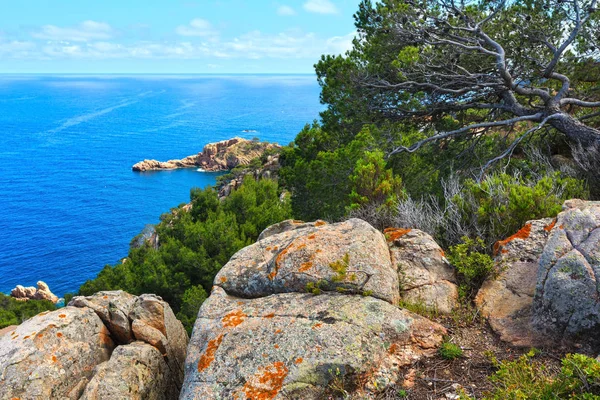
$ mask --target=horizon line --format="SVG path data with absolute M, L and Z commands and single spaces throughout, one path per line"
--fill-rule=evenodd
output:
M 221 73 L 211 72 L 0 72 L 0 75 L 316 75 L 316 73 L 300 72 L 255 72 L 251 73 L 245 72 L 225 72 Z

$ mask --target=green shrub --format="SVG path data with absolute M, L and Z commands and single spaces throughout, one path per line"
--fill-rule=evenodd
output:
M 498 369 L 490 378 L 495 389 L 484 398 L 492 400 L 517 399 L 600 399 L 600 362 L 592 358 L 579 354 L 568 354 L 561 362 L 562 366 L 560 371 L 554 371 L 543 363 L 534 359 L 536 352 L 532 351 L 516 360 L 497 363 Z
M 180 310 L 177 314 L 177 318 L 182 322 L 190 336 L 200 308 L 202 304 L 208 296 L 206 292 L 202 286 L 199 285 L 191 287 L 185 291 L 182 298 L 182 302 Z
M 439 353 L 442 358 L 449 360 L 453 360 L 459 358 L 463 356 L 463 351 L 460 346 L 450 342 L 443 342 L 439 350 Z
M 589 199 L 589 193 L 585 186 L 584 181 L 564 176 L 559 172 L 555 172 L 536 179 L 525 179 L 518 174 L 512 175 L 503 173 L 491 174 L 480 182 L 465 180 L 463 189 L 450 200 L 458 211 L 458 216 L 463 226 L 470 227 L 471 231 L 477 232 L 488 246 L 515 233 L 529 220 L 551 217 L 555 217 L 560 211 L 564 201 L 571 198 Z
M 459 295 L 463 298 L 469 299 L 473 297 L 486 279 L 493 272 L 494 262 L 492 258 L 486 253 L 485 244 L 480 238 L 474 239 L 463 237 L 463 243 L 450 247 L 447 257 L 450 263 L 455 267 L 459 284 Z
M 4 328 L 11 325 L 17 325 L 30 318 L 44 311 L 52 311 L 56 309 L 56 307 L 52 302 L 45 300 L 37 300 L 19 301 L 9 296 L 0 293 L 0 329 Z

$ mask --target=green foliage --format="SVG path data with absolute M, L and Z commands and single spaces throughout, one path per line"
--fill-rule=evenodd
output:
M 374 130 L 367 125 L 349 143 L 331 148 L 331 136 L 316 124 L 311 127 L 307 126 L 297 137 L 293 145 L 283 150 L 281 158 L 282 169 L 280 173 L 283 183 L 292 193 L 292 208 L 296 217 L 307 220 L 322 218 L 337 220 L 343 217 L 348 211 L 367 203 L 374 203 L 378 205 L 391 207 L 398 195 L 402 195 L 402 185 L 400 177 L 394 175 L 391 169 L 387 168 L 383 152 L 376 150 L 375 140 L 373 136 Z
M 446 341 L 442 343 L 439 349 L 439 353 L 442 358 L 449 360 L 453 360 L 459 358 L 463 356 L 463 351 L 460 346 L 450 342 Z
M 370 152 L 366 152 L 362 158 L 358 160 L 355 166 L 354 171 L 350 178 L 352 190 L 349 197 L 351 203 L 348 209 L 356 209 L 367 204 L 373 204 L 390 209 L 395 205 L 399 197 L 403 195 L 402 188 L 402 182 L 400 177 L 394 175 L 391 169 L 386 169 L 386 165 L 383 152 L 379 150 Z
M 200 307 L 208 296 L 206 292 L 202 286 L 198 285 L 188 288 L 184 293 L 182 299 L 182 304 L 180 310 L 177 314 L 177 318 L 181 321 L 186 328 L 187 332 L 191 336 L 193 326 L 196 320 Z
M 191 190 L 192 209 L 188 212 L 181 207 L 161 216 L 161 223 L 155 228 L 159 238 L 159 248 L 155 249 L 146 244 L 138 248 L 132 248 L 124 262 L 114 266 L 106 266 L 95 279 L 86 282 L 80 289 L 80 295 L 90 295 L 102 290 L 116 290 L 121 289 L 133 294 L 154 293 L 165 299 L 184 321 L 186 329 L 190 330 L 202 298 L 201 287 L 207 294 L 211 289 L 215 275 L 236 251 L 254 242 L 262 230 L 270 225 L 292 217 L 288 199 L 280 200 L 277 182 L 270 180 L 256 181 L 248 176 L 240 187 L 221 202 L 213 188 Z
M 0 293 L 0 329 L 4 328 L 11 325 L 17 325 L 30 318 L 44 311 L 52 311 L 56 309 L 56 307 L 52 302 L 45 300 L 37 300 L 19 301 L 9 296 Z
M 470 298 L 474 296 L 484 281 L 493 271 L 494 261 L 489 255 L 485 253 L 485 244 L 480 238 L 474 239 L 463 237 L 463 243 L 450 247 L 448 254 L 448 259 L 452 265 L 456 268 L 457 276 L 459 283 L 459 293 L 462 298 Z
M 511 175 L 504 173 L 491 174 L 480 182 L 470 180 L 464 181 L 464 187 L 460 194 L 450 200 L 459 210 L 464 225 L 477 226 L 479 231 L 484 235 L 483 240 L 488 246 L 515 233 L 529 220 L 556 216 L 561 210 L 562 203 L 566 200 L 572 198 L 588 198 L 589 194 L 583 182 L 572 177 L 565 177 L 558 172 L 535 179 L 526 179 L 517 174 Z
M 494 390 L 484 398 L 492 400 L 516 399 L 539 399 L 543 400 L 566 399 L 600 399 L 600 363 L 594 359 L 580 354 L 568 354 L 561 362 L 562 366 L 559 372 L 554 371 L 542 362 L 535 360 L 536 352 L 532 351 L 516 360 L 497 363 L 498 369 L 490 378 L 494 385 Z

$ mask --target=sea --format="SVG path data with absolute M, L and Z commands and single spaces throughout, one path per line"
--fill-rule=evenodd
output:
M 158 223 L 161 214 L 189 200 L 190 188 L 214 185 L 218 174 L 192 169 L 138 173 L 131 171 L 132 165 L 144 159 L 168 160 L 181 158 L 200 152 L 205 144 L 235 137 L 255 138 L 284 145 L 291 142 L 304 125 L 318 119 L 323 107 L 319 101 L 319 90 L 315 75 L 0 75 L 0 292 L 9 293 L 16 285 L 33 286 L 41 279 L 59 296 L 77 291 L 81 284 L 94 277 L 107 264 L 114 265 L 127 255 L 130 241 L 148 225 Z

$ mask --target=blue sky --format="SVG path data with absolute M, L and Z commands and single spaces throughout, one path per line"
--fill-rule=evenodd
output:
M 357 10 L 358 0 L 78 0 L 22 0 L 3 2 L 0 18 L 0 73 L 310 73 L 321 54 L 340 54 L 349 48 L 355 33 L 352 15 Z

